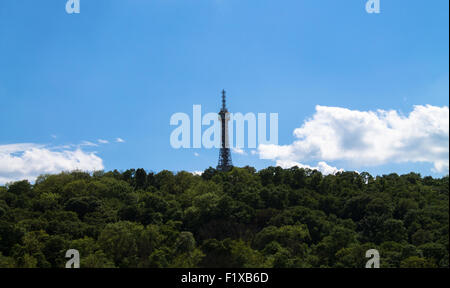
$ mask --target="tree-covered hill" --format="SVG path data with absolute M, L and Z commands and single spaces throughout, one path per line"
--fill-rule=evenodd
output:
M 33 185 L 26 181 L 15 182 L 0 188 L 0 267 L 65 267 L 65 250 L 76 249 L 80 251 L 82 267 L 365 267 L 365 252 L 370 249 L 379 249 L 382 267 L 449 267 L 449 178 L 436 179 L 412 173 L 405 175 L 390 174 L 375 178 L 366 173 L 345 172 L 326 176 L 317 171 L 294 168 L 284 170 L 278 167 L 270 167 L 257 172 L 254 168 L 244 167 L 225 173 L 209 168 L 200 176 L 185 172 L 174 173 L 167 171 L 148 173 L 144 169 L 93 173 L 75 172 L 40 176 Z

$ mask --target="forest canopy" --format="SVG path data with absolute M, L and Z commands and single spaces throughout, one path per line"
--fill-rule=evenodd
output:
M 87 173 L 78 171 L 41 176 L 32 184 L 25 180 L 0 186 L 0 267 L 55 268 L 65 266 L 67 249 L 76 249 L 80 252 L 81 268 L 114 267 L 166 268 L 171 267 L 259 267 L 296 268 L 319 267 L 364 267 L 367 260 L 364 253 L 371 248 L 379 250 L 381 267 L 449 267 L 449 176 L 438 179 L 413 173 L 402 175 L 392 174 L 374 177 L 367 173 L 345 172 L 325 176 L 315 170 L 296 168 L 286 169 L 271 167 L 258 171 L 251 167 L 235 168 L 225 173 L 209 167 L 201 176 L 186 172 L 174 173 L 166 170 L 158 173 L 149 172 L 144 169 Z

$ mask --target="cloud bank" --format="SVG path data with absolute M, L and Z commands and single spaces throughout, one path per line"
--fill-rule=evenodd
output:
M 294 136 L 298 139 L 289 145 L 259 145 L 258 150 L 261 159 L 268 159 L 276 161 L 277 165 L 286 167 L 308 161 L 321 161 L 318 167 L 322 171 L 333 171 L 334 167 L 328 166 L 324 161 L 346 161 L 350 165 L 361 167 L 377 166 L 392 163 L 415 163 L 420 162 L 433 164 L 433 171 L 439 173 L 448 173 L 449 169 L 449 108 L 428 105 L 424 106 L 417 105 L 409 115 L 405 116 L 395 110 L 359 111 L 336 107 L 316 106 L 316 112 L 311 119 L 306 120 L 302 126 L 294 130 Z
M 26 179 L 32 181 L 38 176 L 42 174 L 57 173 L 64 171 L 80 170 L 85 171 L 92 171 L 104 169 L 103 162 L 94 152 L 86 152 L 79 148 L 72 148 L 66 147 L 62 149 L 54 148 L 36 144 L 11 144 L 7 145 L 0 145 L 0 184 L 4 184 L 8 182 Z

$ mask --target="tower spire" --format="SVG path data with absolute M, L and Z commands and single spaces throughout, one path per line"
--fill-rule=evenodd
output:
M 222 110 L 226 110 L 226 92 L 223 88 L 222 93 Z

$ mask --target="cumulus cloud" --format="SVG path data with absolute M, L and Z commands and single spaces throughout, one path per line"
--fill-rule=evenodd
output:
M 236 154 L 243 155 L 247 155 L 247 154 L 243 149 L 237 148 L 232 148 L 232 152 Z
M 119 143 L 123 143 L 126 141 L 121 138 L 116 138 L 116 142 Z
M 103 162 L 94 152 L 86 152 L 78 148 L 65 150 L 65 149 L 54 148 L 43 145 L 24 143 L 26 144 L 18 144 L 0 145 L 0 185 L 8 182 L 26 179 L 32 181 L 38 176 L 42 174 L 58 173 L 64 171 L 80 170 L 85 171 L 92 171 L 104 169 Z
M 333 174 L 333 175 L 339 172 L 343 172 L 344 170 L 343 169 L 339 169 L 335 167 L 328 165 L 326 162 L 320 161 L 317 166 L 313 166 L 302 164 L 298 162 L 289 160 L 276 160 L 276 166 L 279 166 L 285 169 L 297 166 L 297 167 L 306 169 L 317 170 L 321 172 L 322 174 L 326 175 Z
M 433 163 L 435 172 L 448 173 L 449 169 L 449 107 L 423 106 L 414 106 L 413 112 L 406 116 L 394 110 L 360 111 L 336 107 L 316 106 L 316 112 L 311 119 L 306 120 L 302 126 L 294 130 L 294 136 L 298 139 L 289 145 L 259 145 L 258 150 L 260 158 L 273 160 L 280 164 L 293 162 L 318 161 L 346 161 L 350 164 L 361 166 L 373 166 L 391 163 L 422 162 Z

